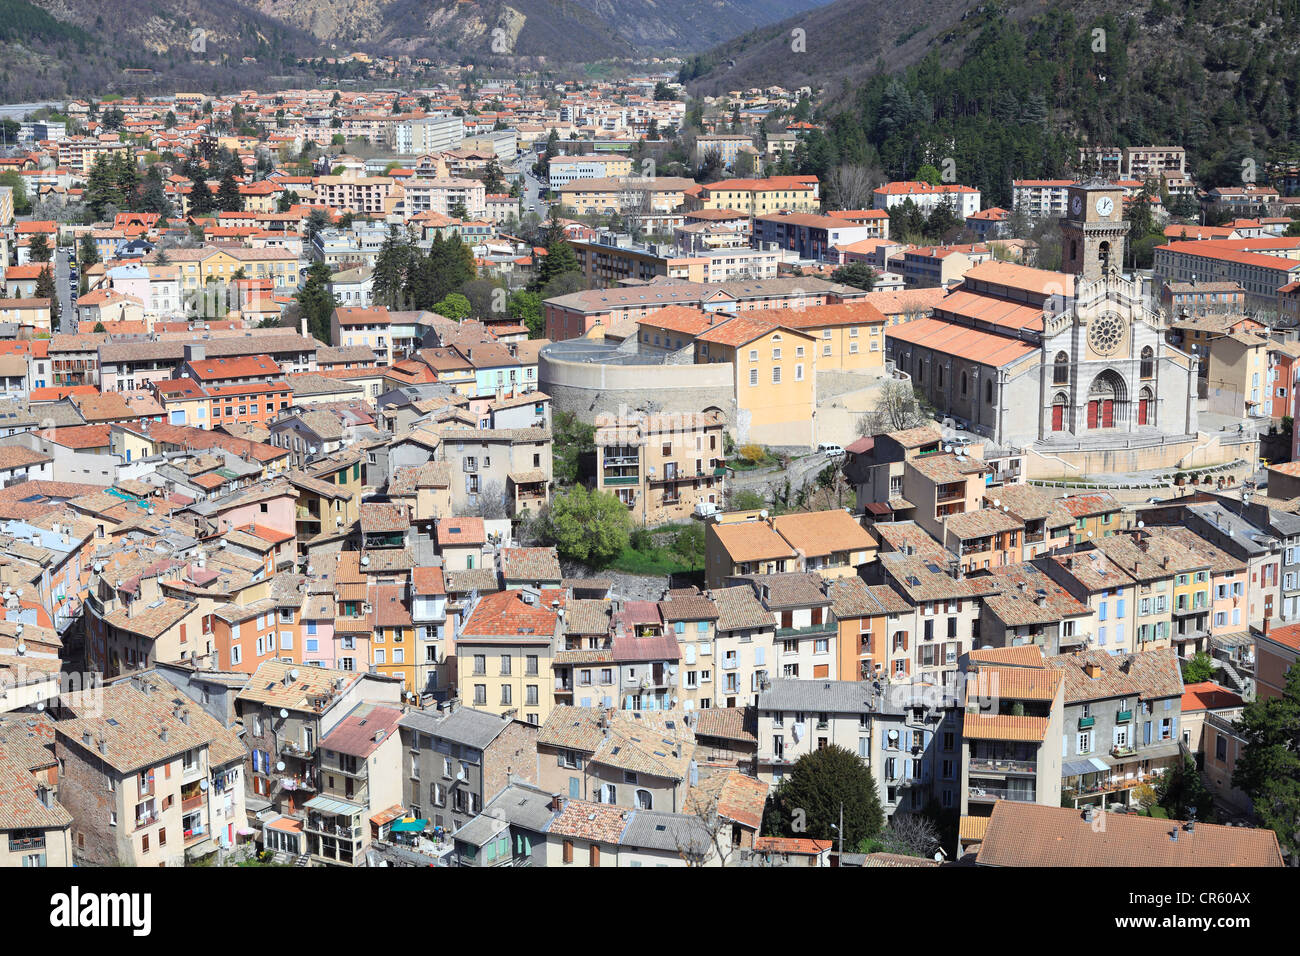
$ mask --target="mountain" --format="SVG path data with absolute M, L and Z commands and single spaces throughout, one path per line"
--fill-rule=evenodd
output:
M 461 57 L 492 56 L 493 30 L 503 29 L 513 55 L 546 56 L 551 61 L 584 62 L 611 56 L 655 55 L 703 49 L 795 10 L 812 8 L 825 0 L 560 0 L 350 0 L 242 0 L 256 10 L 341 48 L 359 45 L 413 54 L 454 53 Z
M 498 68 L 521 64 L 530 69 L 699 51 L 796 10 L 813 8 L 825 0 L 0 0 L 0 100 L 11 101 L 78 95 L 164 91 L 186 86 L 216 93 L 256 86 L 267 81 L 315 83 L 315 74 L 296 66 L 297 60 L 353 52 L 408 54 L 447 63 L 476 63 Z
M 317 41 L 301 31 L 256 12 L 239 0 L 0 0 L 0 95 L 6 101 L 65 96 L 131 92 L 143 88 L 152 90 L 158 73 L 167 77 L 167 89 L 189 86 L 202 90 L 225 91 L 253 85 L 272 75 L 293 72 L 296 58 L 316 50 Z
M 1188 149 L 1189 170 L 1202 186 L 1237 184 L 1300 158 L 1300 0 L 1085 0 L 1075 3 L 1011 0 L 980 3 L 933 0 L 923 24 L 907 24 L 898 11 L 878 0 L 839 0 L 831 5 L 738 38 L 688 61 L 682 72 L 692 92 L 704 94 L 777 82 L 788 88 L 806 83 L 826 89 L 828 99 L 817 118 L 825 125 L 825 136 L 813 136 L 794 158 L 797 171 L 822 175 L 843 164 L 863 165 L 889 178 L 913 178 L 921 165 L 953 162 L 958 181 L 981 187 L 987 204 L 1008 205 L 1011 179 L 1068 175 L 1081 143 L 1117 145 L 1181 144 Z M 789 31 L 799 24 L 807 30 L 808 54 L 790 54 Z

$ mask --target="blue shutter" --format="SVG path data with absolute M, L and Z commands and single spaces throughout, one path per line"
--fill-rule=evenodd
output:
M 570 798 L 576 799 L 580 797 L 580 782 L 578 777 L 569 777 L 569 794 Z

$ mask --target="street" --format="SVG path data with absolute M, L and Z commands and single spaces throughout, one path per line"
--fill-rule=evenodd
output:
M 64 247 L 56 247 L 54 258 L 55 266 L 55 284 L 58 297 L 60 313 L 60 322 L 58 331 L 71 334 L 77 332 L 77 321 L 71 295 L 71 287 L 69 281 L 69 250 Z

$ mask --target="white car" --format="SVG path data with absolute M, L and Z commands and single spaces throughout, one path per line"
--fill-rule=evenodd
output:
M 841 456 L 845 454 L 845 449 L 840 445 L 832 443 L 821 443 L 818 447 L 818 451 L 833 456 Z

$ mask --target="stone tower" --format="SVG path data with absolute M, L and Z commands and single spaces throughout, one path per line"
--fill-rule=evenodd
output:
M 1067 214 L 1061 221 L 1063 237 L 1063 271 L 1091 279 L 1122 270 L 1128 225 L 1123 216 L 1123 190 L 1104 179 L 1095 178 L 1067 187 Z

